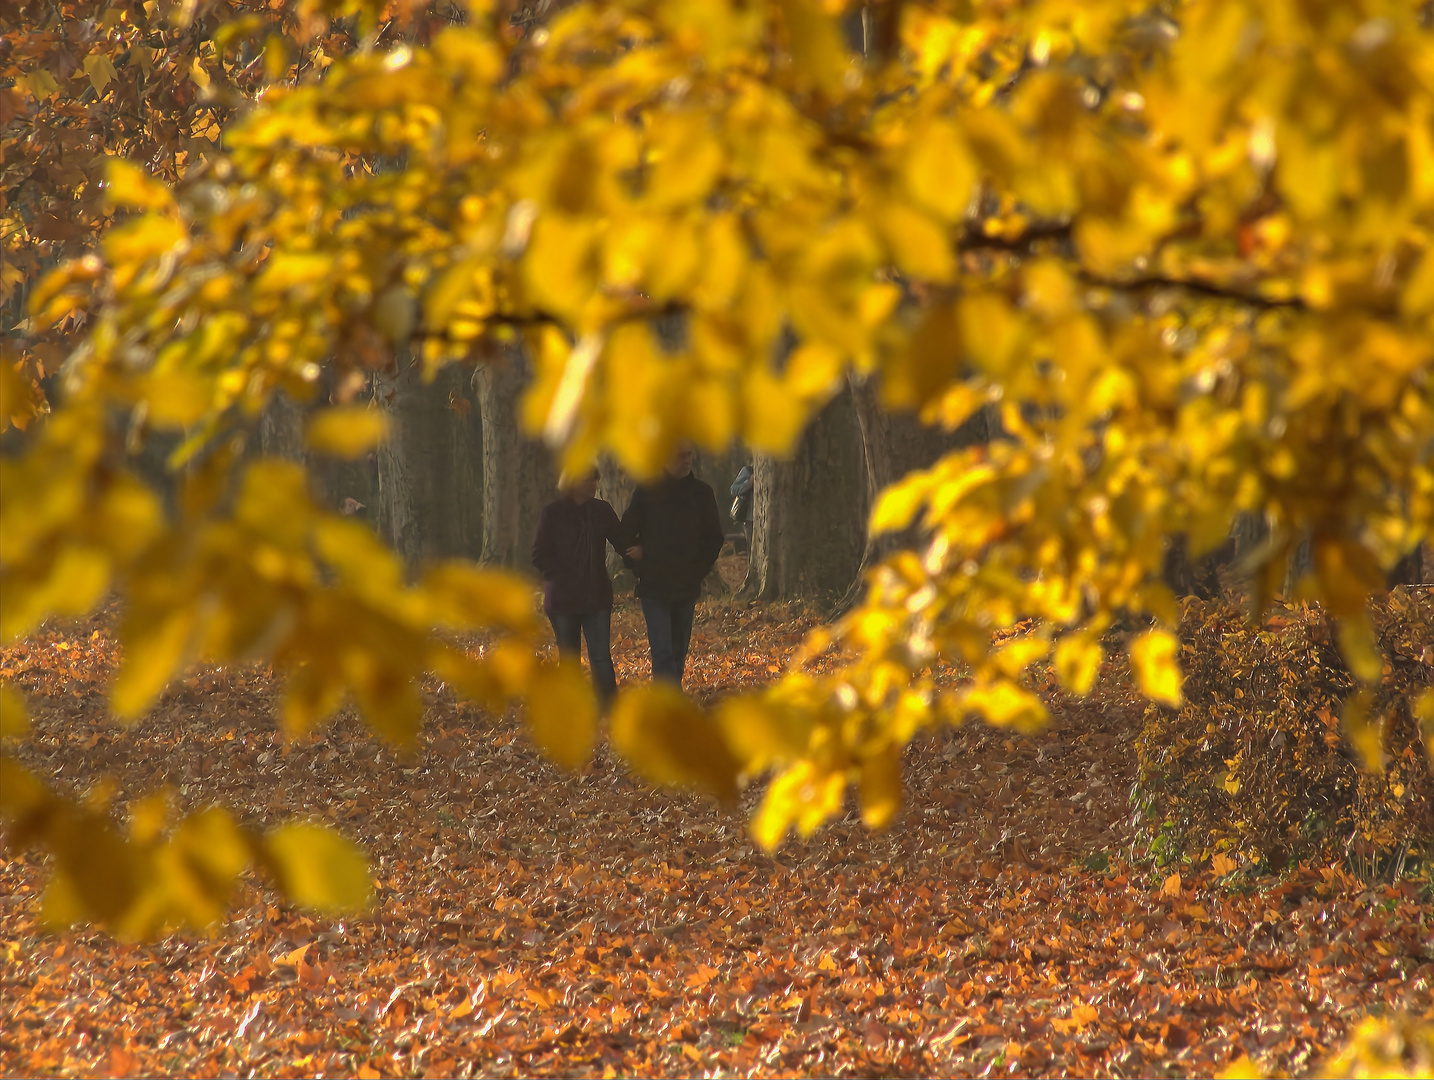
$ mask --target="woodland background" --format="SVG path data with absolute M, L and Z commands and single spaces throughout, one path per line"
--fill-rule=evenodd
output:
M 374 904 L 361 914 L 299 913 L 269 879 L 244 872 L 208 936 L 190 929 L 142 944 L 83 926 L 55 933 L 54 858 L 7 839 L 0 913 L 0 1065 L 8 1075 L 894 1074 L 1121 1075 L 1434 1069 L 1433 791 L 1428 741 L 1410 704 L 1434 682 L 1434 611 L 1427 544 L 1390 569 L 1369 609 L 1383 663 L 1373 681 L 1352 673 L 1326 607 L 1282 597 L 1253 617 L 1248 565 L 1273 542 L 1267 520 L 1248 515 L 1213 552 L 1192 556 L 1179 535 L 1162 552 L 1162 577 L 1177 597 L 1182 703 L 1154 705 L 1134 691 L 1124 649 L 1142 627 L 1130 619 L 1107 626 L 1092 695 L 1074 696 L 1044 660 L 1029 680 L 1052 720 L 1036 733 L 974 726 L 925 730 L 898 758 L 907 793 L 887 832 L 869 832 L 849 800 L 831 825 L 772 854 L 747 838 L 761 782 L 725 806 L 649 787 L 606 745 L 574 775 L 540 755 L 516 710 L 475 705 L 437 675 L 423 681 L 423 733 L 406 752 L 374 735 L 347 706 L 333 725 L 295 737 L 278 723 L 283 681 L 269 664 L 202 663 L 167 688 L 141 724 L 123 732 L 109 720 L 105 696 L 119 661 L 123 606 L 109 601 L 79 620 L 53 616 L 0 652 L 0 677 L 26 695 L 32 731 L 12 756 L 62 796 L 147 843 L 173 819 L 221 803 L 255 834 L 297 818 L 333 825 L 369 851 Z M 165 183 L 192 182 L 265 83 L 311 81 L 368 35 L 383 48 L 425 43 L 461 17 L 456 9 L 391 5 L 376 27 L 342 4 L 101 3 L 7 4 L 0 61 L 3 294 L 8 426 L 0 446 L 13 459 L 35 446 L 71 349 L 91 328 L 83 305 L 47 323 L 32 303 L 45 272 L 91 252 L 116 215 L 102 183 L 111 158 L 126 158 Z M 308 403 L 281 391 L 266 403 L 243 455 L 303 463 L 317 505 L 357 513 L 410 567 L 452 557 L 525 570 L 537 510 L 556 493 L 554 453 L 519 422 L 534 357 L 518 344 L 490 343 L 426 380 L 417 350 L 393 350 L 361 326 L 345 344 L 363 364 L 324 370 Z M 811 630 L 859 603 L 868 570 L 920 536 L 917 527 L 874 535 L 867 526 L 880 491 L 949 452 L 1008 440 L 993 403 L 949 431 L 884 407 L 876 380 L 847 372 L 784 457 L 755 452 L 757 502 L 751 553 L 727 550 L 700 609 L 688 691 L 703 706 L 778 682 Z M 386 417 L 387 439 L 350 459 L 313 450 L 312 415 L 331 400 L 367 403 Z M 135 471 L 181 517 L 190 475 L 170 463 L 184 436 L 144 426 L 117 431 Z M 641 620 L 622 580 L 614 635 L 622 681 L 646 679 Z M 1340 716 L 1356 692 L 1381 720 L 1374 773 Z M 512 42 L 541 30 L 568 5 L 542 3 L 502 9 Z M 737 442 L 697 464 L 720 497 L 748 454 Z M 881 32 L 881 4 L 835 20 L 858 47 Z M 623 509 L 633 481 L 607 457 L 599 493 Z M 1315 555 L 1297 543 L 1282 583 L 1288 597 Z M 1242 255 L 1268 240 L 1254 218 L 1238 227 Z M 683 321 L 657 315 L 654 332 L 682 346 Z M 851 658 L 840 649 L 815 662 L 818 675 Z M 1018 243 L 1000 235 L 976 239 L 998 253 Z M 1031 628 L 1021 622 L 995 635 L 1005 645 Z M 494 641 L 479 633 L 460 642 L 476 654 Z

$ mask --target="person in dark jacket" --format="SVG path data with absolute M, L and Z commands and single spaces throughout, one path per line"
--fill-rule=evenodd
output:
M 747 551 L 750 553 L 755 490 L 753 465 L 745 462 L 730 487 L 730 492 L 734 497 L 730 510 L 730 517 L 742 527 Z
M 610 644 L 613 591 L 606 567 L 606 546 L 610 542 L 620 551 L 621 527 L 617 514 L 609 503 L 595 497 L 599 474 L 594 470 L 564 485 L 564 495 L 543 508 L 532 550 L 532 561 L 544 579 L 544 609 L 553 626 L 560 657 L 579 658 L 582 638 L 586 638 L 589 664 L 597 696 L 605 708 L 617 690 Z
M 725 540 L 713 488 L 692 474 L 694 452 L 690 444 L 682 443 L 665 468 L 665 474 L 654 484 L 639 487 L 634 493 L 622 521 L 626 561 L 637 577 L 637 594 L 641 602 L 649 641 L 653 677 L 681 684 L 692 630 L 696 602 L 703 582 L 713 566 Z

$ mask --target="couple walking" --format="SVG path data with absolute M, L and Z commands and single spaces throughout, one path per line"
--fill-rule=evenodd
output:
M 617 690 L 610 648 L 612 588 L 606 569 L 606 547 L 610 543 L 634 572 L 647 630 L 653 678 L 682 684 L 697 598 L 724 542 L 713 488 L 692 474 L 693 448 L 681 443 L 656 482 L 636 489 L 621 520 L 609 503 L 595 497 L 599 474 L 594 470 L 565 484 L 564 494 L 542 510 L 531 558 L 545 581 L 544 608 L 552 623 L 560 656 L 578 658 L 581 638 L 585 638 L 593 680 L 600 701 L 605 707 Z

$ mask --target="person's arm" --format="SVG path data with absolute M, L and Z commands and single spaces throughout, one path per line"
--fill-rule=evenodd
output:
M 734 496 L 745 496 L 749 494 L 753 486 L 751 466 L 744 465 L 739 472 L 730 487 L 730 493 Z
M 602 502 L 604 516 L 603 535 L 606 541 L 620 554 L 624 551 L 623 543 L 624 535 L 621 521 L 616 512 L 608 502 Z
M 556 568 L 557 558 L 553 537 L 552 506 L 544 508 L 541 513 L 531 553 L 532 563 L 545 579 L 551 578 Z
M 641 560 L 643 554 L 641 546 L 644 535 L 648 505 L 645 489 L 638 487 L 633 493 L 620 524 L 621 544 L 619 548 L 625 564 L 631 569 L 636 569 L 636 563 Z

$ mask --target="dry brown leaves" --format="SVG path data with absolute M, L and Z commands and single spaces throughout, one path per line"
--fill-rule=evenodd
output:
M 642 788 L 604 754 L 581 777 L 561 773 L 538 756 L 512 719 L 487 719 L 433 686 L 428 741 L 422 756 L 404 761 L 347 720 L 313 743 L 284 746 L 271 719 L 272 684 L 261 671 L 205 671 L 170 693 L 156 715 L 129 733 L 103 719 L 101 689 L 113 655 L 104 620 L 51 633 L 4 653 L 0 663 L 31 695 L 38 723 L 23 756 L 58 785 L 84 791 L 102 773 L 113 776 L 117 804 L 169 782 L 187 808 L 221 800 L 260 824 L 307 813 L 339 824 L 370 847 L 380 896 L 370 916 L 346 922 L 317 921 L 279 908 L 255 886 L 213 938 L 180 935 L 149 946 L 125 946 L 93 931 L 47 936 L 35 920 L 44 866 L 12 852 L 0 867 L 0 1068 L 8 1075 L 111 1075 L 905 1074 L 982 1075 L 1210 1073 L 1245 1053 L 1278 1069 L 1309 1070 L 1370 1006 L 1397 1005 L 1428 1015 L 1434 974 L 1430 907 L 1411 887 L 1366 887 L 1336 870 L 1307 870 L 1279 880 L 1150 875 L 1117 858 L 1104 874 L 1080 869 L 1081 857 L 1126 846 L 1135 715 L 1067 710 L 1032 740 L 975 728 L 946 734 L 911 751 L 909 810 L 888 835 L 869 835 L 851 818 L 769 859 L 745 841 L 744 811 Z M 706 697 L 772 678 L 811 620 L 793 611 L 704 606 L 693 645 L 691 692 Z M 640 616 L 627 604 L 615 619 L 620 676 L 645 678 Z

